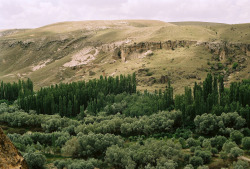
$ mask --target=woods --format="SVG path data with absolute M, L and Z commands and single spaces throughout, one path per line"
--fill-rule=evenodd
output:
M 208 74 L 204 82 L 199 84 L 195 83 L 193 88 L 185 87 L 183 94 L 175 95 L 170 80 L 164 91 L 160 90 L 151 93 L 147 91 L 141 92 L 136 90 L 136 77 L 134 73 L 133 75 L 110 77 L 101 77 L 97 80 L 74 82 L 74 83 L 54 85 L 34 91 L 33 84 L 30 79 L 16 83 L 1 83 L 0 124 L 16 129 L 22 128 L 28 132 L 16 133 L 8 133 L 8 136 L 23 155 L 31 168 L 44 168 L 47 159 L 54 158 L 53 165 L 59 169 L 64 167 L 68 169 L 87 168 L 91 169 L 95 167 L 106 168 L 156 169 L 163 168 L 208 168 L 208 164 L 212 166 L 216 158 L 221 167 L 236 166 L 249 166 L 247 162 L 237 161 L 237 157 L 249 154 L 250 139 L 250 106 L 250 80 L 231 83 L 229 88 L 224 87 L 223 77 L 218 77 Z

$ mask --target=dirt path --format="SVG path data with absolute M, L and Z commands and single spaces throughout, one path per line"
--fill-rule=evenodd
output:
M 243 160 L 250 162 L 250 158 L 248 158 L 244 156 L 241 156 L 237 158 Z

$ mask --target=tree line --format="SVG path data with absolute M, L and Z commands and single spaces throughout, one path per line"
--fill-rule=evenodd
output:
M 88 82 L 82 81 L 64 84 L 63 82 L 58 85 L 51 85 L 50 87 L 42 88 L 36 92 L 27 94 L 23 93 L 19 93 L 18 102 L 19 106 L 26 111 L 31 110 L 35 110 L 39 114 L 58 114 L 69 117 L 75 116 L 80 113 L 81 107 L 84 109 L 91 103 L 95 103 L 97 105 L 102 104 L 103 98 L 99 97 L 101 92 L 103 95 L 116 94 L 126 92 L 131 94 L 136 92 L 136 77 L 134 73 L 133 75 L 123 76 L 125 75 L 116 76 L 115 78 L 111 77 L 105 77 L 101 76 L 100 79 L 89 80 Z

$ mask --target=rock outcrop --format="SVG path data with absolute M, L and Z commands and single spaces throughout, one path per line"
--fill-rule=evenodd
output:
M 124 61 L 125 61 L 134 57 L 136 57 L 135 54 L 139 54 L 139 55 L 144 52 L 157 50 L 158 49 L 163 49 L 170 50 L 170 49 L 174 50 L 175 48 L 182 47 L 188 47 L 192 45 L 198 43 L 195 41 L 184 41 L 186 40 L 180 41 L 174 41 L 168 40 L 170 41 L 160 42 L 145 42 L 135 43 L 131 45 L 124 45 L 120 47 L 119 47 L 118 51 L 116 48 L 116 53 L 118 53 L 120 58 Z
M 160 42 L 143 42 L 126 45 L 123 45 L 114 47 L 114 53 L 113 55 L 115 59 L 122 59 L 122 61 L 125 61 L 130 59 L 137 58 L 144 53 L 148 51 L 152 51 L 161 49 L 172 50 L 182 47 L 189 47 L 193 45 L 200 46 L 202 46 L 206 48 L 219 60 L 226 60 L 227 56 L 238 55 L 243 55 L 250 56 L 250 44 L 237 43 L 215 42 L 201 42 L 184 40 L 180 41 L 174 41 L 168 40 L 170 41 Z
M 22 156 L 18 151 L 9 138 L 4 134 L 2 129 L 0 127 L 0 168 L 3 169 L 28 169 L 28 166 L 26 162 Z

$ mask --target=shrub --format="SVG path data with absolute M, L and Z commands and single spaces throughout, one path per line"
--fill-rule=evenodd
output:
M 248 150 L 250 150 L 250 137 L 245 137 L 242 139 L 242 143 L 243 149 Z
M 211 152 L 213 155 L 218 154 L 218 149 L 216 148 L 211 148 Z
M 205 165 L 201 166 L 200 166 L 196 169 L 209 169 L 209 167 Z
M 197 167 L 203 165 L 203 159 L 201 157 L 193 156 L 192 158 L 191 156 L 189 163 L 190 161 L 190 165 L 191 164 L 195 167 Z
M 233 168 L 236 169 L 246 169 L 250 167 L 249 163 L 245 161 L 239 160 L 238 161 L 233 163 Z
M 195 156 L 200 157 L 203 159 L 204 164 L 206 164 L 210 162 L 211 158 L 211 152 L 209 151 L 204 151 L 199 150 L 195 151 Z
M 217 148 L 219 150 L 223 149 L 222 148 L 222 147 L 227 140 L 227 138 L 223 136 L 217 136 L 210 139 L 211 143 L 211 146 Z
M 238 147 L 236 143 L 231 141 L 227 141 L 227 142 L 223 144 L 222 150 L 229 154 L 232 148 L 237 147 Z
M 32 151 L 29 152 L 24 154 L 24 157 L 29 167 L 29 169 L 41 169 L 45 168 L 44 166 L 46 162 L 46 159 L 44 155 L 43 155 L 39 152 L 30 152 Z
M 239 157 L 239 156 L 243 155 L 243 153 L 244 151 L 238 147 L 235 147 L 231 149 L 230 152 L 230 157 L 235 158 Z
M 243 137 L 243 135 L 240 131 L 236 130 L 230 133 L 230 138 L 233 142 L 234 141 L 239 145 L 240 144 Z
M 238 63 L 236 62 L 234 62 L 232 68 L 235 69 L 238 67 Z
M 196 140 L 192 138 L 188 138 L 186 141 L 188 145 L 188 147 L 196 146 L 200 145 L 199 141 Z
M 194 167 L 190 164 L 189 164 L 185 166 L 184 169 L 194 169 Z

